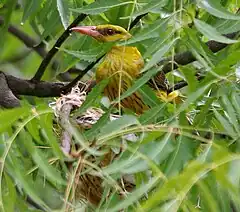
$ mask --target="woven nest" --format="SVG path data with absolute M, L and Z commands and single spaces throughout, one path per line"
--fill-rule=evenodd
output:
M 71 89 L 73 90 L 69 94 L 63 95 L 53 104 L 50 105 L 54 110 L 57 121 L 61 128 L 61 136 L 60 136 L 62 151 L 69 157 L 77 158 L 79 162 L 76 168 L 72 163 L 69 167 L 71 171 L 76 173 L 73 188 L 74 196 L 76 200 L 85 200 L 94 205 L 98 205 L 102 199 L 104 188 L 104 183 L 106 183 L 103 176 L 102 177 L 99 171 L 110 164 L 119 157 L 119 154 L 123 151 L 121 147 L 119 153 L 107 146 L 97 146 L 94 141 L 91 141 L 88 147 L 105 153 L 100 156 L 92 155 L 83 147 L 74 145 L 74 140 L 72 137 L 71 132 L 68 131 L 68 127 L 70 122 L 71 112 L 75 109 L 81 107 L 86 98 L 86 90 L 88 89 L 88 85 L 84 86 L 84 89 L 80 89 L 78 85 Z M 103 109 L 92 107 L 87 109 L 84 113 L 77 117 L 74 121 L 78 126 L 78 129 L 83 130 L 89 130 L 100 118 L 104 113 Z M 112 190 L 115 190 L 121 196 L 130 191 L 135 187 L 131 176 L 130 180 L 126 180 L 126 176 L 122 176 L 118 181 L 119 182 L 112 183 Z M 110 121 L 114 120 L 120 117 L 116 115 L 110 115 Z M 110 195 L 110 193 L 105 196 L 105 197 Z M 94 165 L 92 167 L 88 164 Z

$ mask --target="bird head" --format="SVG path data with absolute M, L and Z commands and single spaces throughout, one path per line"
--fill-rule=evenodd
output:
M 110 25 L 106 24 L 108 25 L 89 26 L 79 26 L 71 28 L 71 31 L 79 32 L 79 33 L 91 36 L 92 37 L 99 41 L 104 42 L 113 42 L 121 40 L 126 40 L 130 38 L 131 38 L 131 34 L 128 32 L 123 28 L 119 26 L 114 25 Z

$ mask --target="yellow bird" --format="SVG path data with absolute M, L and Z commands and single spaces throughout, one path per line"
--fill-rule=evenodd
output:
M 104 79 L 109 78 L 109 82 L 104 91 L 105 94 L 111 101 L 118 98 L 122 94 L 129 88 L 133 85 L 134 80 L 136 80 L 140 75 L 140 71 L 144 65 L 144 61 L 140 53 L 136 47 L 126 46 L 113 46 L 97 69 L 96 74 L 96 81 L 98 82 Z M 123 28 L 119 26 L 113 25 L 99 25 L 97 26 L 80 26 L 72 28 L 71 30 L 83 34 L 88 35 L 92 37 L 101 42 L 114 42 L 122 40 L 127 40 L 133 36 Z M 143 101 L 139 92 L 136 92 L 121 101 L 121 106 L 132 110 L 137 114 L 141 114 L 149 108 Z M 161 90 L 157 92 L 157 96 L 164 101 L 172 101 L 172 96 L 169 100 L 167 92 Z

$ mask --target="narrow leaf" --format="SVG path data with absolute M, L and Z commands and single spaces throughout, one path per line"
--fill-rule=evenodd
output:
M 67 28 L 69 24 L 70 17 L 69 2 L 68 0 L 57 0 L 57 9 L 58 9 L 62 24 L 63 24 L 64 28 L 64 29 L 68 29 Z
M 88 94 L 86 99 L 77 112 L 76 115 L 80 114 L 86 110 L 88 108 L 93 105 L 96 100 L 100 96 L 101 96 L 102 93 L 104 89 L 108 83 L 108 81 L 110 80 L 107 79 L 103 80 L 95 86 L 89 94 Z
M 159 60 L 163 57 L 165 53 L 167 53 L 170 49 L 175 43 L 178 39 L 177 37 L 176 39 L 175 39 L 169 43 L 165 45 L 161 48 L 155 53 L 147 64 L 144 68 L 145 69 L 141 70 L 142 74 L 144 72 L 159 62 Z
M 132 16 L 137 16 L 150 12 L 150 11 L 158 9 L 158 10 L 163 7 L 165 6 L 168 1 L 166 0 L 153 0 L 151 1 L 144 6 L 139 10 L 135 12 Z
M 112 8 L 120 6 L 129 4 L 133 4 L 133 1 L 129 1 L 115 0 L 98 0 L 100 1 L 96 1 L 93 3 L 83 7 L 82 8 L 72 9 L 71 10 L 78 13 L 93 14 L 97 14 L 102 13 Z
M 214 109 L 214 113 L 216 117 L 220 124 L 221 124 L 228 134 L 229 134 L 234 138 L 236 138 L 236 133 L 234 129 L 231 125 L 231 123 L 229 123 L 227 119 L 220 114 L 219 112 Z
M 129 115 L 125 115 L 120 118 L 110 122 L 104 126 L 103 126 L 99 135 L 99 139 L 100 138 L 106 137 L 110 135 L 115 134 L 125 128 L 134 125 L 138 125 L 139 123 L 139 122 L 135 116 Z
M 217 17 L 225 19 L 240 20 L 240 16 L 238 15 L 233 14 L 226 10 L 220 3 L 220 1 L 212 0 L 198 0 L 197 2 L 199 6 L 206 10 L 208 12 L 212 15 Z
M 213 27 L 204 22 L 197 19 L 195 19 L 194 22 L 196 27 L 202 34 L 208 38 L 208 39 L 217 41 L 223 43 L 230 44 L 238 42 L 238 40 L 233 40 L 223 36 Z
M 22 19 L 22 23 L 25 23 L 28 18 L 33 14 L 37 12 L 38 9 L 40 9 L 40 6 L 42 2 L 42 0 L 37 0 L 39 1 L 33 0 L 28 0 L 24 1 L 25 5 L 24 3 L 24 9 Z

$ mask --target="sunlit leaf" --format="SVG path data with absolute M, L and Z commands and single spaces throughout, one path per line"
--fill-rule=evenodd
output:
M 210 25 L 202 21 L 195 19 L 194 22 L 197 29 L 205 36 L 209 39 L 217 41 L 223 43 L 229 44 L 238 42 L 238 40 L 233 40 L 223 36 L 213 27 Z
M 70 17 L 69 4 L 70 1 L 68 0 L 57 0 L 57 8 L 59 12 L 60 17 L 63 25 L 66 30 L 69 24 Z
M 201 7 L 214 16 L 221 18 L 228 19 L 236 20 L 240 20 L 240 16 L 231 13 L 224 7 L 220 4 L 220 1 L 210 0 L 198 0 L 197 2 L 200 7 Z

